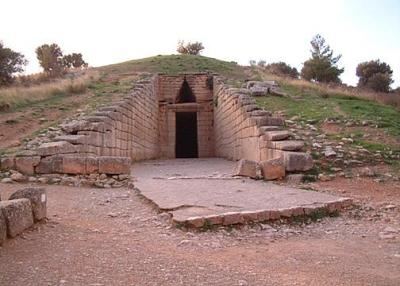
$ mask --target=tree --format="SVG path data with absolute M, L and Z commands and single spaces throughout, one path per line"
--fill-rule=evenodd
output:
M 249 60 L 249 62 L 250 66 L 255 67 L 257 63 L 256 64 L 256 60 Z
M 326 44 L 325 39 L 320 35 L 318 34 L 312 39 L 311 44 L 312 47 L 311 52 L 312 55 L 310 59 L 305 62 L 303 67 L 301 71 L 301 77 L 309 81 L 313 80 L 317 82 L 326 82 L 324 83 L 335 82 L 340 83 L 341 81 L 339 77 L 344 71 L 344 68 L 338 68 L 337 64 L 341 57 L 341 55 L 334 57 L 333 52 L 328 44 Z
M 194 43 L 188 42 L 186 45 L 183 40 L 178 42 L 177 52 L 181 54 L 198 55 L 199 55 L 204 48 L 204 47 L 201 42 L 192 42 Z
M 41 66 L 44 70 L 47 73 L 51 76 L 58 76 L 62 74 L 64 70 L 63 55 L 61 48 L 56 44 L 54 43 L 50 45 L 45 44 L 37 48 L 36 51 L 37 58 Z
M 66 68 L 72 68 L 70 67 L 76 68 L 80 68 L 87 67 L 88 65 L 83 59 L 82 54 L 80 53 L 74 53 L 66 55 L 62 58 L 63 66 Z
M 265 67 L 266 61 L 264 60 L 260 60 L 257 62 L 257 66 L 261 67 Z
M 5 47 L 0 40 L 0 86 L 5 85 L 11 84 L 14 78 L 13 73 L 21 72 L 25 69 L 22 67 L 28 63 L 23 55 L 10 49 Z
M 356 70 L 356 74 L 359 78 L 358 87 L 362 87 L 369 88 L 375 91 L 382 92 L 390 92 L 390 86 L 393 82 L 392 77 L 393 72 L 390 66 L 384 62 L 380 62 L 379 59 L 377 60 L 373 60 L 366 62 L 361 63 L 357 66 Z
M 286 76 L 294 78 L 298 78 L 299 76 L 299 74 L 296 68 L 292 67 L 284 62 L 276 62 L 278 63 L 273 63 L 266 65 L 265 69 L 271 73 L 274 74 L 282 76 Z

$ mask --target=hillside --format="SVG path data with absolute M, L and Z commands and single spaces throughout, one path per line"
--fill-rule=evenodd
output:
M 272 79 L 277 80 L 281 87 L 289 96 L 285 97 L 268 96 L 256 98 L 257 102 L 262 108 L 284 116 L 288 121 L 288 127 L 306 133 L 297 135 L 307 142 L 316 159 L 321 149 L 312 145 L 315 141 L 314 136 L 324 134 L 335 144 L 343 143 L 341 138 L 351 138 L 348 152 L 361 147 L 371 153 L 359 157 L 374 164 L 382 162 L 398 167 L 397 155 L 400 151 L 400 112 L 390 106 L 347 94 L 336 89 L 323 88 L 311 83 L 304 84 L 300 81 L 289 80 L 269 75 L 254 69 L 240 66 L 235 63 L 201 56 L 181 55 L 158 56 L 136 60 L 95 68 L 87 71 L 83 82 L 79 77 L 59 84 L 59 88 L 51 89 L 44 83 L 41 87 L 46 93 L 40 94 L 40 88 L 34 87 L 17 89 L 8 97 L 2 96 L 0 100 L 11 106 L 9 110 L 0 112 L 1 138 L 0 148 L 5 152 L 11 147 L 18 146 L 24 139 L 35 135 L 45 128 L 56 124 L 65 118 L 81 112 L 89 112 L 97 106 L 118 98 L 128 93 L 133 87 L 136 81 L 157 72 L 171 74 L 186 72 L 214 72 L 229 78 L 232 85 L 239 87 L 248 79 L 263 80 Z M 332 164 L 325 166 L 326 162 L 320 162 L 325 170 L 335 168 Z M 79 82 L 79 90 L 73 88 Z M 0 90 L 0 94 L 5 94 L 5 90 Z

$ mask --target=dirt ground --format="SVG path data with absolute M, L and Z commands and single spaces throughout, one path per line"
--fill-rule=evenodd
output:
M 66 97 L 59 103 L 55 103 L 54 106 L 41 106 L 39 105 L 31 107 L 25 107 L 18 111 L 14 112 L 6 112 L 0 113 L 0 149 L 5 148 L 16 147 L 20 145 L 23 139 L 51 124 L 53 124 L 66 117 L 76 113 L 76 108 L 78 108 L 85 102 L 86 97 L 77 95 L 79 96 L 70 96 Z
M 14 239 L 8 241 L 0 249 L 0 285 L 206 285 L 400 285 L 400 232 L 387 236 L 382 234 L 387 227 L 400 231 L 400 184 L 377 183 L 367 178 L 362 181 L 344 178 L 337 181 L 315 183 L 311 187 L 355 198 L 357 206 L 338 217 L 325 218 L 312 223 L 272 224 L 259 224 L 229 228 L 220 228 L 203 232 L 177 229 L 167 221 L 165 214 L 160 213 L 132 189 L 100 189 L 52 186 L 47 186 L 48 196 L 48 221 Z M 13 191 L 27 185 L 2 185 L 0 187 L 3 200 Z

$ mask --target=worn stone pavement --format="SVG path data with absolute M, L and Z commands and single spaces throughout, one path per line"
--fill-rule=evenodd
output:
M 240 215 L 252 215 L 257 220 L 256 213 L 275 211 L 275 219 L 280 216 L 289 217 L 295 215 L 294 210 L 323 206 L 329 204 L 340 204 L 347 201 L 343 198 L 321 193 L 283 186 L 268 182 L 239 177 L 232 177 L 232 173 L 235 163 L 224 159 L 214 158 L 201 159 L 191 159 L 157 160 L 138 163 L 133 166 L 132 173 L 137 179 L 135 186 L 142 195 L 154 203 L 160 209 L 171 213 L 175 222 L 185 222 L 195 219 L 211 217 L 218 220 L 216 224 L 232 224 L 245 221 Z M 197 226 L 201 226 L 204 222 L 200 220 Z

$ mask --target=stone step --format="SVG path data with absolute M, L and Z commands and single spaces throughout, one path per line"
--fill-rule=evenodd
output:
M 264 133 L 270 131 L 275 131 L 282 130 L 282 126 L 263 126 L 259 127 L 262 132 Z
M 293 140 L 286 140 L 282 141 L 269 141 L 268 143 L 268 147 L 270 148 L 287 151 L 298 151 L 302 149 L 304 145 L 304 143 L 303 141 Z
M 68 142 L 72 144 L 82 144 L 86 141 L 85 140 L 86 135 L 62 135 L 54 138 L 54 141 L 64 141 Z
M 251 114 L 251 116 L 270 116 L 271 114 L 270 112 L 263 110 L 254 110 L 250 112 Z
M 255 121 L 258 127 L 266 126 L 284 126 L 285 123 L 284 122 L 283 118 L 278 117 L 262 116 L 255 116 L 253 117 L 252 117 Z
M 313 160 L 310 154 L 302 152 L 293 152 L 285 151 L 287 152 L 283 152 L 284 162 L 286 170 L 286 171 L 291 172 L 301 171 L 301 172 L 310 170 L 313 166 Z
M 269 131 L 265 132 L 263 136 L 262 136 L 264 140 L 273 141 L 279 141 L 284 140 L 291 136 L 291 134 L 289 131 L 283 130 L 276 130 L 274 131 Z

